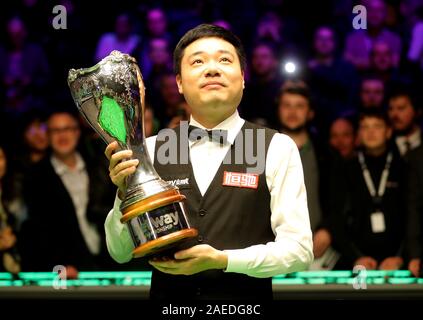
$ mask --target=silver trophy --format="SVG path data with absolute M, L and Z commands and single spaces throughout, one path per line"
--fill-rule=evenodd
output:
M 69 70 L 68 83 L 72 96 L 79 110 L 87 121 L 102 138 L 108 144 L 114 141 L 118 142 L 120 149 L 129 149 L 133 151 L 133 159 L 139 159 L 139 164 L 136 171 L 128 177 L 125 196 L 120 207 L 122 214 L 121 222 L 126 224 L 133 240 L 134 246 L 133 257 L 141 257 L 158 253 L 169 247 L 173 246 L 186 239 L 197 236 L 197 229 L 191 228 L 188 221 L 184 204 L 185 197 L 180 193 L 178 188 L 161 179 L 155 170 L 149 156 L 146 146 L 144 128 L 144 111 L 145 89 L 141 73 L 134 58 L 118 51 L 113 52 L 91 68 Z

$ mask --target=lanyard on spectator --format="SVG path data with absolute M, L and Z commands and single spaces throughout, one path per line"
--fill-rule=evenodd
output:
M 372 198 L 380 197 L 379 198 L 383 197 L 385 191 L 391 163 L 393 156 L 391 151 L 387 156 L 385 166 L 381 176 L 378 189 L 378 193 L 376 195 L 376 189 L 367 166 L 365 160 L 363 153 L 359 151 L 358 157 L 361 167 L 363 174 L 364 179 L 369 192 Z

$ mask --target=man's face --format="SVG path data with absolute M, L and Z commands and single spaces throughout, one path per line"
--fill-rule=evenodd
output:
M 307 122 L 313 117 L 313 113 L 310 108 L 308 100 L 304 97 L 302 95 L 290 93 L 284 93 L 281 98 L 279 105 L 279 119 L 283 127 L 291 131 L 295 131 L 301 129 L 306 126 Z
M 59 113 L 51 116 L 48 122 L 48 134 L 51 146 L 54 153 L 59 156 L 67 156 L 75 151 L 77 146 L 80 134 L 79 126 L 77 122 L 71 115 L 64 113 Z
M 252 59 L 252 67 L 255 73 L 260 76 L 265 76 L 270 73 L 274 71 L 277 67 L 277 61 L 271 49 L 265 45 L 260 45 L 254 49 Z
M 317 53 L 324 56 L 329 55 L 333 53 L 335 49 L 335 45 L 334 36 L 332 30 L 328 28 L 319 28 L 315 35 L 314 42 L 314 46 Z
M 219 118 L 223 119 L 231 115 L 238 106 L 241 100 L 244 84 L 244 75 L 241 69 L 239 58 L 233 45 L 222 39 L 214 37 L 202 38 L 193 42 L 185 48 L 181 63 L 181 72 L 176 78 L 179 92 L 184 95 L 188 104 L 192 109 L 192 115 L 196 118 Z
M 152 36 L 158 37 L 164 35 L 166 31 L 167 25 L 166 18 L 163 12 L 159 9 L 154 9 L 150 11 L 149 11 L 147 15 L 147 25 L 148 29 Z
M 413 126 L 416 114 L 410 100 L 407 96 L 399 96 L 390 100 L 389 104 L 388 113 L 390 119 L 393 127 L 395 131 L 406 131 Z
M 382 81 L 374 79 L 371 80 L 366 80 L 362 83 L 361 94 L 361 98 L 363 106 L 367 108 L 367 107 L 371 108 L 372 107 L 380 107 L 382 104 L 384 96 L 384 86 Z
M 25 40 L 27 35 L 26 28 L 23 22 L 18 18 L 14 18 L 8 22 L 7 29 L 7 30 L 9 37 L 13 44 L 18 46 L 22 44 Z
M 181 95 L 178 90 L 178 87 L 175 80 L 175 76 L 166 74 L 166 75 L 162 76 L 160 83 L 161 84 L 160 89 L 161 96 L 163 97 L 163 100 L 167 106 L 172 106 L 176 107 L 183 99 Z
M 170 54 L 168 50 L 168 44 L 166 40 L 161 38 L 151 39 L 150 46 L 149 55 L 153 65 L 162 66 L 168 64 L 170 61 Z
M 392 53 L 388 44 L 380 42 L 375 44 L 372 51 L 372 63 L 376 70 L 381 71 L 386 71 L 390 70 L 393 66 L 394 62 Z
M 385 22 L 387 11 L 386 6 L 383 0 L 368 0 L 363 2 L 363 3 L 367 10 L 367 17 L 369 26 L 373 28 L 382 28 Z
M 33 150 L 40 151 L 45 151 L 48 146 L 47 128 L 45 123 L 44 123 L 37 120 L 35 122 L 34 120 L 26 130 L 24 134 L 24 138 L 28 146 Z
M 355 146 L 355 142 L 354 131 L 352 125 L 347 121 L 343 119 L 337 119 L 332 125 L 330 131 L 330 145 L 338 151 L 343 157 L 347 157 L 352 154 Z
M 124 38 L 128 36 L 130 34 L 131 30 L 131 25 L 129 19 L 126 15 L 121 15 L 117 17 L 115 25 L 115 31 L 119 39 L 120 38 Z
M 367 149 L 371 150 L 374 149 L 378 149 L 384 146 L 391 135 L 391 129 L 387 125 L 384 120 L 380 119 L 376 117 L 368 117 L 360 120 L 359 131 L 359 136 L 361 144 Z

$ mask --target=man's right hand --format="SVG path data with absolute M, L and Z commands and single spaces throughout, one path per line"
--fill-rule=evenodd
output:
M 375 270 L 377 267 L 378 263 L 374 258 L 366 256 L 360 258 L 355 261 L 354 266 L 358 266 L 359 265 L 363 266 L 368 270 Z
M 329 232 L 325 229 L 324 230 L 323 228 L 318 230 L 315 234 L 313 238 L 313 249 L 314 257 L 316 258 L 320 258 L 325 252 L 331 244 L 331 236 Z
M 120 196 L 124 194 L 126 189 L 126 177 L 132 174 L 136 171 L 136 167 L 139 163 L 139 159 L 130 159 L 132 156 L 132 150 L 124 150 L 116 152 L 118 148 L 118 144 L 115 140 L 106 147 L 105 154 L 109 161 L 109 175 L 113 183 L 118 187 Z
M 419 277 L 420 272 L 420 268 L 421 260 L 419 258 L 415 258 L 411 260 L 410 261 L 408 267 L 408 268 L 410 271 L 415 277 Z

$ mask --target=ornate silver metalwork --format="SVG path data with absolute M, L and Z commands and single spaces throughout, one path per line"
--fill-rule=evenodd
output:
M 79 110 L 88 122 L 107 144 L 117 141 L 121 149 L 132 149 L 134 159 L 139 159 L 139 164 L 135 173 L 128 177 L 126 194 L 120 208 L 121 210 L 135 203 L 158 193 L 176 188 L 160 178 L 153 166 L 146 147 L 144 128 L 144 111 L 145 89 L 141 73 L 134 58 L 118 51 L 114 51 L 93 67 L 69 71 L 68 82 L 72 96 Z

